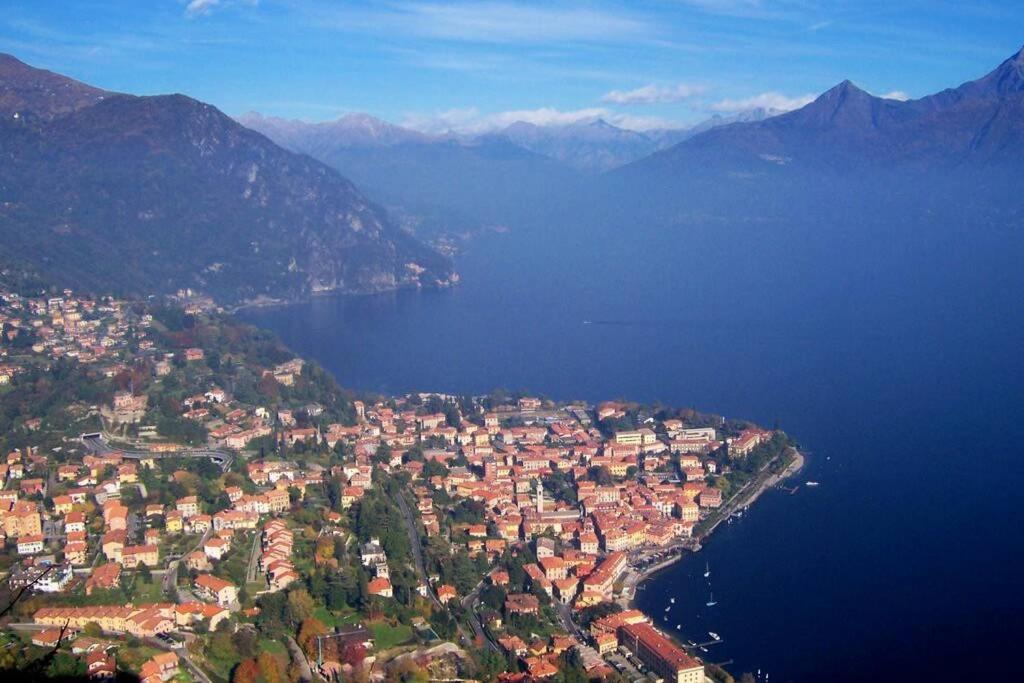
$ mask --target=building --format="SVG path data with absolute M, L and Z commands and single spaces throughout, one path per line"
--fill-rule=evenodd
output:
M 87 579 L 85 585 L 86 594 L 90 595 L 96 590 L 107 590 L 112 589 L 118 586 L 122 569 L 120 565 L 112 562 L 95 567 Z
M 665 636 L 652 627 L 649 623 L 642 622 L 622 625 L 619 629 L 619 637 L 621 644 L 628 648 L 648 667 L 666 680 L 675 683 L 704 683 L 704 665 L 688 655 Z
M 209 574 L 201 574 L 195 578 L 194 585 L 198 596 L 204 599 L 211 600 L 224 607 L 232 605 L 237 602 L 238 594 L 238 589 L 231 582 Z

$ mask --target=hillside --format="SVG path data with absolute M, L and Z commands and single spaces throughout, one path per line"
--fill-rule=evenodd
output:
M 455 280 L 450 261 L 392 225 L 385 214 L 336 171 L 308 157 L 284 150 L 263 136 L 240 125 L 211 106 L 180 95 L 148 97 L 108 94 L 5 58 L 1 92 L 22 94 L 4 101 L 24 112 L 17 118 L 5 115 L 0 126 L 0 228 L 0 259 L 32 264 L 56 283 L 77 287 L 113 288 L 137 295 L 192 287 L 232 302 L 262 297 L 293 298 L 321 292 L 371 292 L 410 286 L 444 286 Z

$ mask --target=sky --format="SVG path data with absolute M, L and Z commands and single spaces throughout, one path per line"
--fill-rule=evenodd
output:
M 213 104 L 232 116 L 250 111 L 312 121 L 330 120 L 349 112 L 362 112 L 425 131 L 483 132 L 520 120 L 546 125 L 598 118 L 635 130 L 691 125 L 712 116 L 756 107 L 794 109 L 846 78 L 878 96 L 919 97 L 985 74 L 1024 45 L 1024 2 L 1000 0 L 636 0 L 629 2 L 394 0 L 379 2 L 340 0 L 5 0 L 0 15 L 0 49 L 28 62 L 110 90 L 140 94 L 183 93 Z

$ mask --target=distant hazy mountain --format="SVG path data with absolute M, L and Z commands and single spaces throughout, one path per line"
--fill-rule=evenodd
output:
M 591 171 L 605 171 L 646 156 L 659 148 L 659 143 L 646 134 L 617 127 L 601 119 L 556 126 L 540 126 L 520 121 L 490 135 L 494 137 L 503 137 L 523 148 L 551 158 L 577 169 Z
M 428 238 L 471 233 L 485 226 L 502 223 L 536 205 L 539 197 L 549 195 L 580 180 L 578 171 L 556 160 L 521 147 L 504 136 L 429 135 L 391 124 L 364 114 L 352 114 L 327 123 L 312 123 L 246 114 L 237 120 L 289 149 L 309 155 L 337 169 L 376 199 L 386 203 L 394 213 L 408 218 L 408 224 L 416 226 L 416 234 Z
M 435 138 L 419 132 L 392 124 L 366 114 L 356 113 L 347 114 L 333 121 L 314 123 L 276 117 L 267 117 L 255 112 L 250 112 L 236 118 L 240 124 L 263 133 L 283 146 L 291 148 L 300 148 L 311 155 L 328 154 L 339 148 L 362 148 L 387 147 L 404 144 L 433 142 Z
M 906 165 L 921 169 L 979 164 L 992 165 L 1024 162 L 1024 49 L 985 77 L 919 100 L 899 101 L 874 97 L 848 81 L 840 83 L 803 108 L 758 122 L 719 126 L 621 170 L 622 176 L 661 175 L 666 178 L 697 175 L 776 174 L 825 170 L 843 172 L 869 167 L 892 168 Z
M 474 156 L 476 151 L 507 143 L 580 171 L 599 172 L 609 170 L 637 160 L 712 128 L 737 122 L 760 121 L 783 112 L 759 108 L 730 115 L 716 115 L 692 127 L 673 129 L 659 129 L 641 132 L 618 127 L 598 117 L 563 125 L 539 125 L 520 121 L 498 130 L 478 135 L 431 135 L 398 126 L 365 114 L 348 114 L 334 121 L 315 123 L 265 116 L 252 112 L 236 117 L 239 122 L 266 135 L 279 144 L 326 161 L 339 155 L 351 158 L 363 150 L 390 148 L 403 145 L 438 145 L 449 148 L 461 148 Z
M 0 58 L 0 249 L 0 259 L 31 263 L 56 283 L 140 293 L 168 291 L 189 285 L 230 300 L 269 297 L 293 297 L 321 291 L 375 291 L 404 286 L 445 284 L 453 277 L 449 261 L 396 227 L 347 180 L 324 164 L 282 149 L 263 136 L 240 125 L 211 106 L 180 95 L 144 97 L 107 93 L 5 57 Z

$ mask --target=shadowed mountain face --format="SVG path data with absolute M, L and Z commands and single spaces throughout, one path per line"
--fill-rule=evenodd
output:
M 261 135 L 238 124 L 213 107 L 180 95 L 149 97 L 109 94 L 5 58 L 0 92 L 6 93 L 0 132 L 0 194 L 0 233 L 4 237 L 0 253 L 6 261 L 31 263 L 58 284 L 145 293 L 192 287 L 232 301 L 261 297 L 290 298 L 326 291 L 363 292 L 424 285 L 448 285 L 454 276 L 448 260 L 399 229 L 335 170 L 304 156 L 288 152 Z
M 48 71 L 32 68 L 10 55 L 0 54 L 0 117 L 7 118 L 31 116 L 46 120 L 92 105 L 113 94 Z

